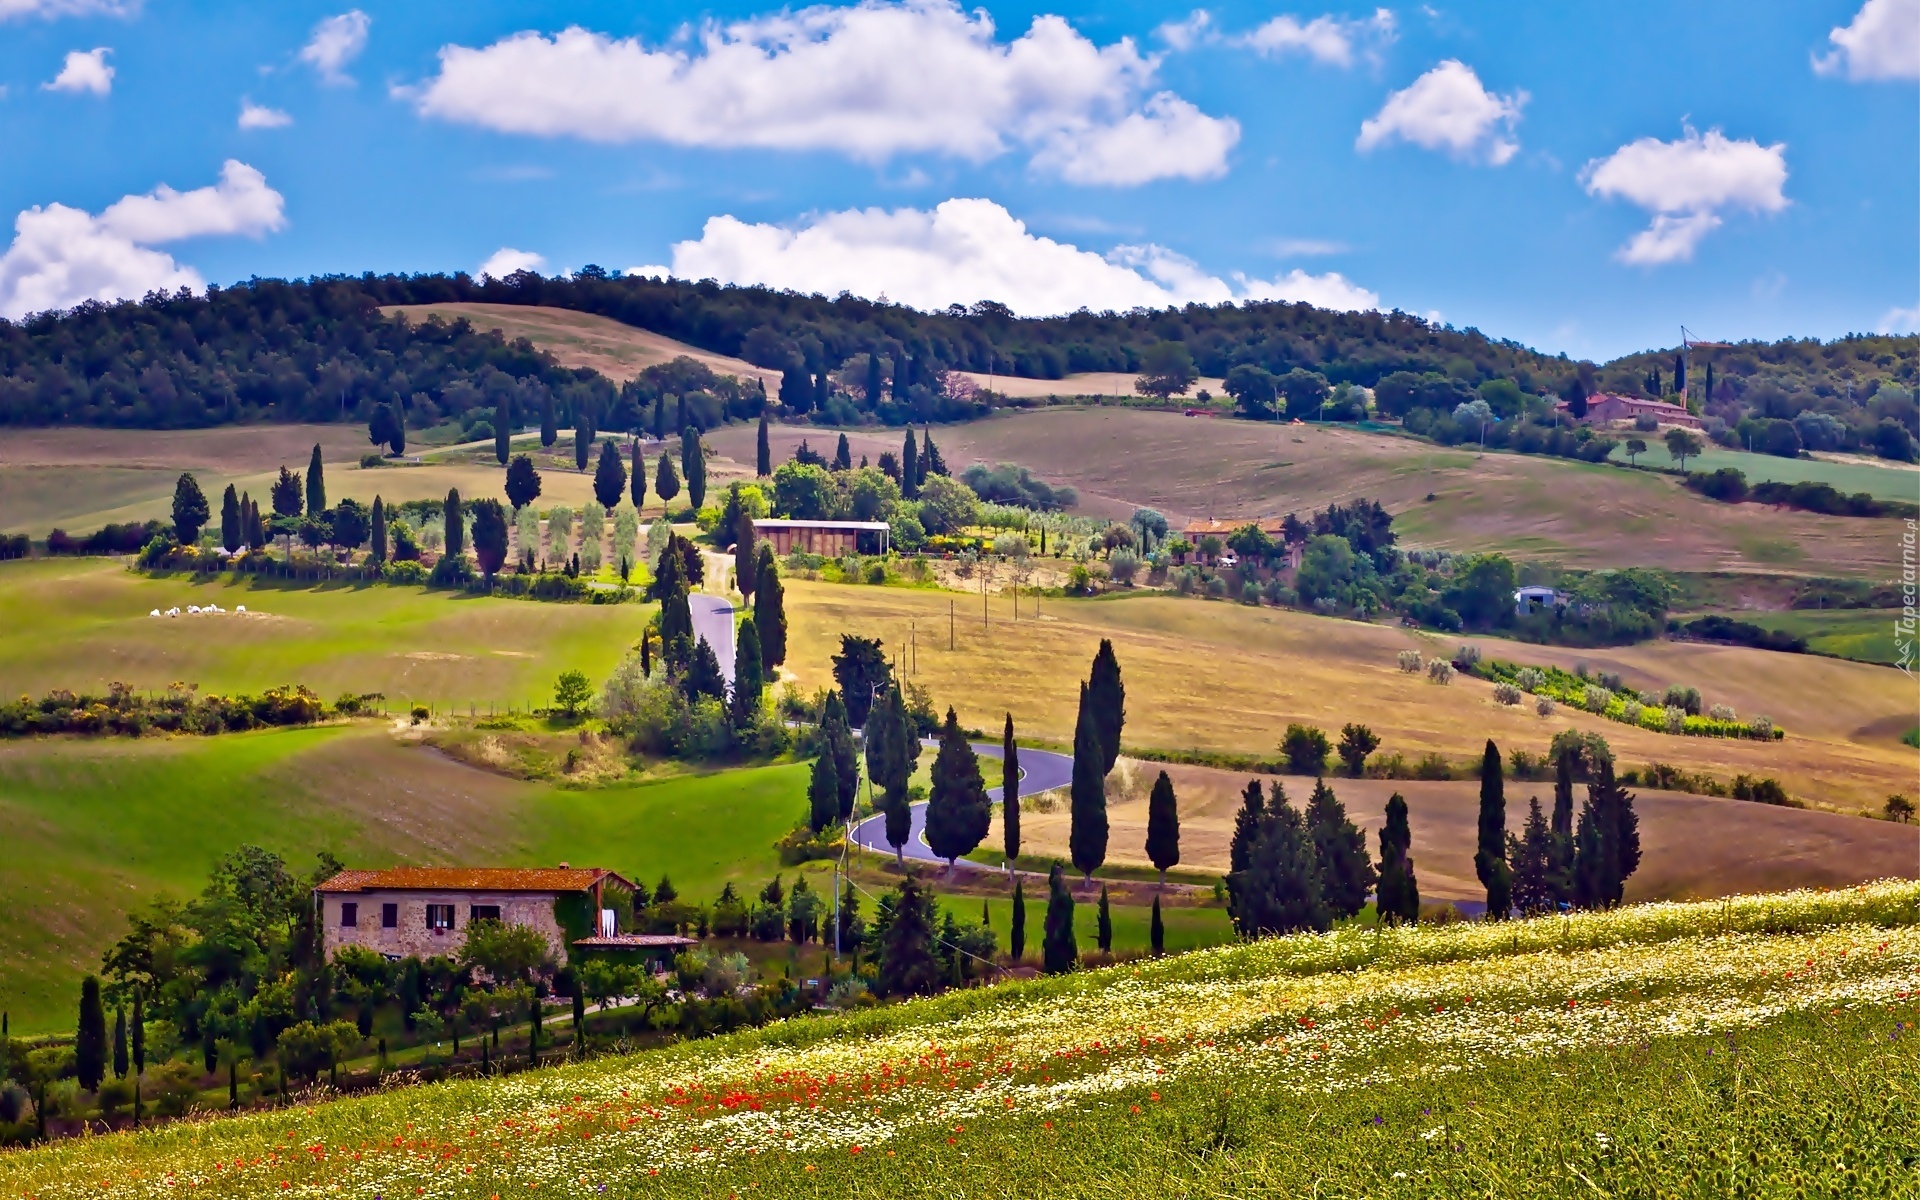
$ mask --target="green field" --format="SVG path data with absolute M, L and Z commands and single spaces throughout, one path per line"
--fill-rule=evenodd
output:
M 1733 450 L 1710 444 L 1701 454 L 1687 458 L 1685 469 L 1690 472 L 1710 472 L 1727 466 L 1742 471 L 1749 484 L 1768 482 L 1825 482 L 1847 495 L 1864 492 L 1879 499 L 1920 502 L 1920 472 L 1907 465 L 1891 463 L 1884 466 L 1813 459 L 1791 459 Z M 1632 434 L 1647 442 L 1649 451 L 1636 457 L 1637 464 L 1674 470 L 1680 465 L 1669 455 L 1663 442 L 1656 435 Z M 1616 451 L 1616 459 L 1626 462 L 1625 452 Z
M 820 1018 L 544 1071 L 386 1091 L 248 1116 L 59 1142 L 3 1160 L 11 1187 L 34 1197 L 280 1194 L 491 1196 L 1180 1196 L 1893 1196 L 1920 1189 L 1920 1041 L 1913 1033 L 1920 966 L 1920 884 L 1647 906 L 1531 921 L 1301 935 Z
M 1780 612 L 1741 611 L 1728 613 L 1733 618 L 1768 629 L 1789 632 L 1806 638 L 1810 649 L 1819 653 L 1871 663 L 1893 665 L 1899 660 L 1894 634 L 1896 621 L 1902 616 L 1898 610 L 1849 609 L 1845 610 L 1799 610 Z
M 607 606 L 542 604 L 406 586 L 289 584 L 256 578 L 147 577 L 106 558 L 30 559 L 0 564 L 0 677 L 9 693 L 39 694 L 55 687 L 99 692 L 116 679 L 144 689 L 160 689 L 175 681 L 198 683 L 204 692 L 253 693 L 278 684 L 305 683 L 329 700 L 343 692 L 383 692 L 394 711 L 415 703 L 459 708 L 548 703 L 556 675 L 573 668 L 600 680 L 623 659 L 653 610 L 642 604 Z M 152 618 L 150 610 L 218 603 L 227 615 Z

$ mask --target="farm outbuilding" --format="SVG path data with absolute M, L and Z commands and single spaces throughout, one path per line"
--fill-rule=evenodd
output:
M 889 550 L 891 527 L 883 522 L 782 519 L 773 518 L 754 520 L 756 534 L 771 545 L 776 553 L 783 555 L 797 549 L 807 553 L 833 557 L 862 553 L 885 553 Z

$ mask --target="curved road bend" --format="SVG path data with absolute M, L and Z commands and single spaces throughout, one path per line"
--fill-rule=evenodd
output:
M 1069 755 L 1022 747 L 1020 751 L 1021 776 L 1018 795 L 1024 797 L 1070 785 L 1072 776 L 1072 759 Z M 911 805 L 911 826 L 903 852 L 906 858 L 942 864 L 945 860 L 934 854 L 925 839 L 926 801 Z M 893 854 L 893 846 L 887 841 L 884 814 L 877 813 L 853 827 L 852 838 L 855 844 L 885 854 Z M 984 758 L 1001 759 L 1001 743 L 972 743 L 976 753 Z M 955 865 L 975 869 L 998 870 L 961 857 Z M 989 801 L 1002 801 L 1001 787 L 988 789 Z M 937 739 L 922 739 L 923 747 L 938 747 Z
M 733 618 L 736 610 L 731 601 L 723 597 L 696 592 L 689 594 L 688 599 L 695 641 L 706 640 L 714 650 L 724 679 L 730 688 L 734 680 L 735 658 L 735 626 Z

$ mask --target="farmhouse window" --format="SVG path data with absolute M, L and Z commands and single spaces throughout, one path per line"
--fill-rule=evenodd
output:
M 382 903 L 381 908 L 381 924 L 383 929 L 394 929 L 398 927 L 398 908 L 397 903 Z
M 343 902 L 340 909 L 340 927 L 345 928 L 357 928 L 357 902 Z
M 501 909 L 499 905 L 470 905 L 470 922 L 489 920 L 496 922 L 501 922 Z
M 425 926 L 431 931 L 439 932 L 451 930 L 454 926 L 454 906 L 450 904 L 426 904 L 425 909 Z

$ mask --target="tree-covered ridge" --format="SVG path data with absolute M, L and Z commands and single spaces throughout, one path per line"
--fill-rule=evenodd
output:
M 1463 393 L 1500 379 L 1542 397 L 1605 389 L 1659 395 L 1672 388 L 1672 351 L 1650 351 L 1596 367 L 1399 312 L 1337 312 L 1280 301 L 1021 319 L 993 302 L 930 312 L 845 295 L 831 299 L 763 288 L 622 277 L 589 266 L 568 279 L 519 273 L 502 280 L 443 275 L 332 277 L 301 281 L 255 280 L 199 296 L 177 293 L 0 323 L 0 422 L 179 427 L 247 420 L 368 420 L 380 406 L 401 402 L 409 426 L 426 426 L 506 402 L 521 424 L 532 424 L 550 404 L 564 425 L 583 407 L 594 429 L 645 427 L 658 396 L 707 392 L 715 418 L 742 415 L 759 400 L 728 380 L 664 378 L 657 367 L 621 387 L 591 371 L 565 369 L 536 347 L 458 322 L 413 324 L 378 312 L 383 305 L 477 302 L 548 306 L 591 313 L 784 372 L 779 398 L 795 413 L 822 409 L 830 420 L 959 418 L 978 411 L 978 404 L 952 402 L 938 384 L 949 369 L 1052 379 L 1074 372 L 1145 370 L 1177 343 L 1198 374 L 1225 376 L 1239 366 L 1371 387 L 1397 373 L 1460 384 Z M 1920 361 L 1920 338 L 1875 336 L 1820 342 L 1745 343 L 1696 353 L 1689 392 L 1703 390 L 1705 363 L 1716 367 L 1715 400 L 1773 418 L 1865 406 L 1890 383 L 1909 401 Z

